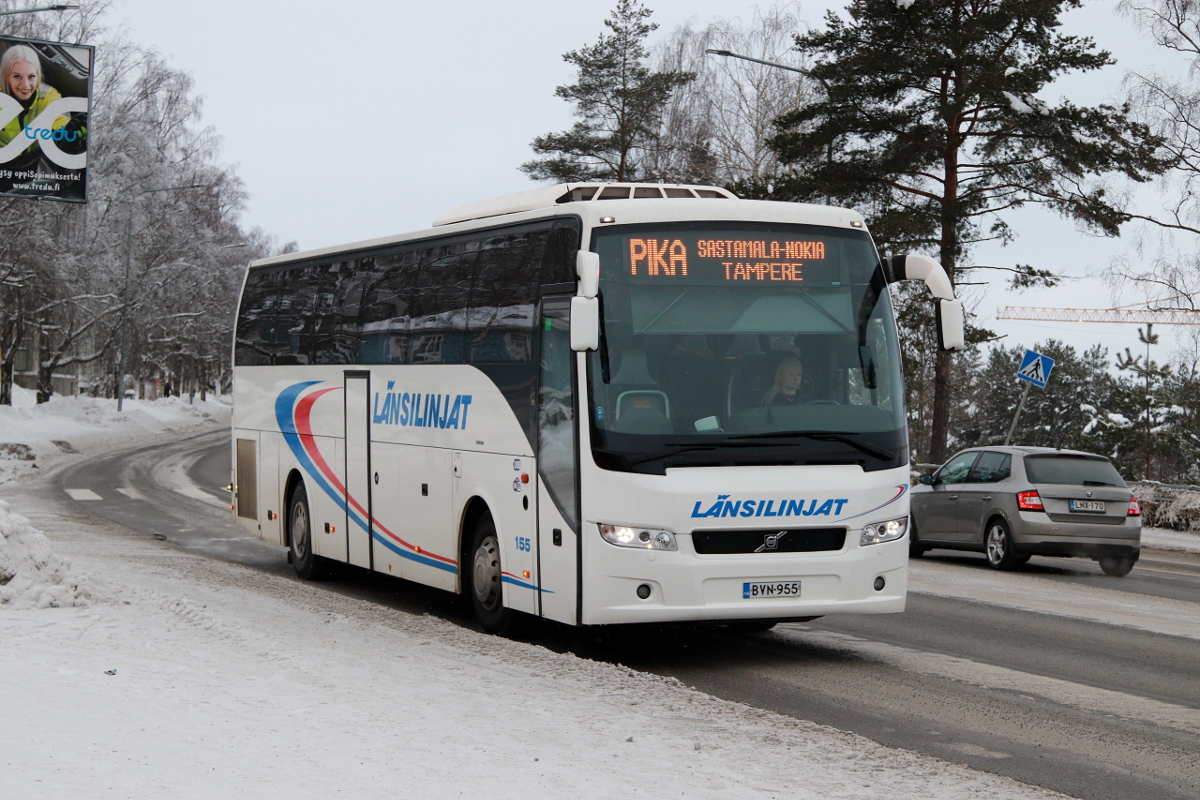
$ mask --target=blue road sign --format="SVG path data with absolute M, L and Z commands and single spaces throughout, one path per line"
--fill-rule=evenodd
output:
M 1031 350 L 1026 350 L 1017 374 L 1018 378 L 1032 383 L 1040 388 L 1045 388 L 1054 366 L 1055 360 Z

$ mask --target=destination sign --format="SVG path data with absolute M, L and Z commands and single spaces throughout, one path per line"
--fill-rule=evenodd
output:
M 825 282 L 838 273 L 826 264 L 826 242 L 812 239 L 768 238 L 706 238 L 681 236 L 660 238 L 642 237 L 628 237 L 626 251 L 630 276 L 639 279 L 656 279 L 666 282 L 688 278 L 705 281 L 801 283 L 812 278 Z

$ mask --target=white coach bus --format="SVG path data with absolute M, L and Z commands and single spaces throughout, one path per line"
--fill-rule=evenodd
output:
M 858 213 L 840 208 L 739 199 L 718 187 L 573 183 L 461 206 L 418 233 L 269 258 L 250 264 L 240 301 L 234 348 L 234 503 L 236 518 L 250 533 L 284 546 L 301 578 L 316 578 L 338 561 L 469 596 L 485 630 L 503 633 L 518 612 L 574 625 L 718 620 L 747 630 L 834 613 L 902 612 L 907 586 L 908 447 L 899 350 L 887 283 L 922 278 L 935 298 L 941 347 L 962 347 L 962 310 L 941 267 L 921 255 L 881 260 Z

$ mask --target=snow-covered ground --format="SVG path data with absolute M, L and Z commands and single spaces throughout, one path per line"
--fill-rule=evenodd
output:
M 0 460 L 0 548 L 0 702 L 9 730 L 0 749 L 0 798 L 264 798 L 527 797 L 848 798 L 1053 798 L 1056 794 L 910 752 L 885 748 L 865 738 L 714 698 L 667 679 L 474 632 L 431 616 L 415 616 L 288 579 L 199 556 L 84 515 L 55 497 L 41 476 L 66 459 L 127 445 L 170 431 L 181 433 L 227 424 L 228 406 L 171 401 L 131 402 L 119 417 L 111 401 L 61 399 L 42 407 L 0 407 L 0 443 L 23 444 L 36 453 L 35 461 Z M 807 635 L 803 626 L 789 626 L 788 636 Z M 914 574 L 943 572 L 923 564 Z M 1 501 L 20 496 L 24 509 Z M 41 533 L 23 515 L 38 518 Z

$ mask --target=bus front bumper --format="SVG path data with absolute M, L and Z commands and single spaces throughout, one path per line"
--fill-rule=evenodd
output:
M 836 553 L 758 554 L 703 556 L 695 554 L 683 535 L 679 552 L 643 551 L 613 547 L 598 555 L 601 567 L 583 589 L 583 624 L 645 623 L 713 620 L 800 619 L 833 614 L 897 613 L 905 610 L 907 586 L 908 538 L 863 547 L 853 542 Z

